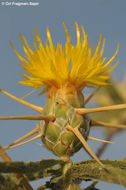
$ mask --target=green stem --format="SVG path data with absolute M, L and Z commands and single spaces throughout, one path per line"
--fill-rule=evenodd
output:
M 106 182 L 115 184 L 119 184 L 123 186 L 126 186 L 126 159 L 119 161 L 113 160 L 115 161 L 107 160 L 101 160 L 102 162 L 105 166 L 106 170 L 102 168 L 97 164 L 95 160 L 90 160 L 81 162 L 73 163 L 70 168 L 69 167 L 65 174 L 65 178 L 59 179 L 61 180 L 68 179 L 73 180 L 77 179 L 86 180 L 98 180 Z M 11 163 L 4 162 L 0 162 L 0 172 L 3 173 L 12 173 L 16 171 L 16 173 L 21 173 L 25 174 L 29 179 L 31 178 L 27 176 L 34 176 L 34 179 L 43 178 L 49 176 L 49 175 L 55 177 L 62 175 L 62 171 L 61 168 L 55 167 L 54 166 L 58 164 L 62 164 L 64 162 L 60 160 L 51 159 L 47 159 L 49 160 L 42 160 L 35 162 L 30 162 L 26 163 L 22 162 L 9 162 Z

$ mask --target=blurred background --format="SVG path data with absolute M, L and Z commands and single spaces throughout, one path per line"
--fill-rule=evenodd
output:
M 64 28 L 61 22 L 64 22 L 70 34 L 72 43 L 76 45 L 76 36 L 75 21 L 77 21 L 80 27 L 83 25 L 87 34 L 88 34 L 89 45 L 94 49 L 96 48 L 99 38 L 100 32 L 102 35 L 102 39 L 106 37 L 106 43 L 104 55 L 108 59 L 112 57 L 116 50 L 118 42 L 120 46 L 119 52 L 114 62 L 119 60 L 119 64 L 112 73 L 112 77 L 115 85 L 106 90 L 102 89 L 100 90 L 98 95 L 86 107 L 93 107 L 101 105 L 107 105 L 125 102 L 125 91 L 126 87 L 124 77 L 125 79 L 126 41 L 126 10 L 126 0 L 65 0 L 61 1 L 57 0 L 50 1 L 50 0 L 35 0 L 30 2 L 38 2 L 39 6 L 11 6 L 9 5 L 12 1 L 0 1 L 0 76 L 0 88 L 1 88 L 11 93 L 20 98 L 32 90 L 30 87 L 27 87 L 17 83 L 21 78 L 20 74 L 24 73 L 23 69 L 18 65 L 19 61 L 9 43 L 9 39 L 11 41 L 18 52 L 24 57 L 24 54 L 19 37 L 19 33 L 25 36 L 30 46 L 33 47 L 33 43 L 34 31 L 33 26 L 35 25 L 44 44 L 46 40 L 46 27 L 48 26 L 50 30 L 54 44 L 56 45 L 59 41 L 64 44 L 66 39 Z M 36 122 L 32 121 L 0 121 L 0 145 L 5 146 L 36 127 Z M 7 151 L 13 160 L 36 161 L 42 158 L 56 158 L 53 154 L 40 145 L 41 141 L 37 140 L 17 148 Z M 4 95 L 0 94 L 0 116 L 17 115 L 33 115 L 38 113 L 10 99 Z M 119 144 L 113 145 L 109 145 L 100 158 L 105 159 L 119 160 L 126 157 L 126 151 L 125 147 L 126 139 L 126 130 L 121 133 L 119 133 L 114 136 L 113 140 Z M 120 122 L 125 123 L 125 111 L 119 112 L 110 112 L 107 114 L 101 114 L 93 115 L 93 117 L 103 121 Z M 24 99 L 38 106 L 44 106 L 46 99 L 46 95 L 40 96 L 36 95 L 40 92 L 36 92 Z M 111 134 L 99 128 L 91 128 L 90 136 L 106 139 L 106 134 Z M 115 190 L 119 189 L 124 190 L 125 188 L 115 185 L 101 182 L 97 184 L 97 188 L 104 190 L 108 189 Z M 82 149 L 72 157 L 72 161 L 78 161 L 90 159 L 86 152 Z M 88 142 L 95 153 L 101 145 L 101 142 Z M 32 184 L 34 188 L 42 184 L 42 179 L 33 183 Z M 92 91 L 85 88 L 84 92 L 86 97 Z M 82 186 L 88 186 L 87 181 Z M 109 91 L 115 89 L 112 94 Z M 24 3 L 29 1 L 20 1 Z M 3 2 L 8 5 L 2 5 Z M 123 120 L 121 117 L 123 114 Z M 14 2 L 19 2 L 15 0 Z

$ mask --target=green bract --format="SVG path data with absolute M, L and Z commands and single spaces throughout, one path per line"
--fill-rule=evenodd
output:
M 54 94 L 53 96 L 48 98 L 45 107 L 44 106 L 45 115 L 53 115 L 57 118 L 54 122 L 50 122 L 40 121 L 39 126 L 40 133 L 42 134 L 42 140 L 46 147 L 50 150 L 56 155 L 60 157 L 67 158 L 68 158 L 74 154 L 75 152 L 79 151 L 82 146 L 82 144 L 72 131 L 70 131 L 65 127 L 68 125 L 72 126 L 73 128 L 78 127 L 85 140 L 89 132 L 89 128 L 88 121 L 85 117 L 77 114 L 74 108 L 80 107 L 84 106 L 84 102 L 80 97 L 76 91 L 74 94 L 68 94 L 60 93 L 62 94 L 60 97 L 59 93 Z M 72 99 L 71 100 L 71 101 L 68 100 Z

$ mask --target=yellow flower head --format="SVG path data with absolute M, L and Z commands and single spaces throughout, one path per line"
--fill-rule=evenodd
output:
M 118 63 L 118 62 L 113 66 L 109 66 L 116 56 L 118 52 L 119 46 L 117 48 L 116 52 L 110 60 L 106 63 L 104 63 L 106 58 L 102 57 L 105 43 L 105 39 L 103 40 L 103 44 L 101 48 L 101 34 L 96 50 L 92 56 L 91 48 L 88 48 L 87 36 L 85 33 L 83 25 L 82 28 L 82 37 L 77 23 L 75 23 L 76 27 L 77 39 L 77 45 L 71 45 L 70 37 L 65 25 L 64 26 L 66 34 L 66 42 L 63 48 L 61 43 L 58 43 L 56 48 L 54 47 L 48 27 L 47 30 L 47 40 L 44 46 L 34 26 L 35 33 L 34 44 L 34 51 L 30 48 L 25 38 L 20 35 L 20 39 L 25 53 L 26 54 L 25 59 L 16 51 L 11 42 L 10 43 L 16 54 L 21 61 L 20 64 L 29 75 L 23 74 L 22 75 L 26 80 L 21 81 L 22 84 L 33 87 L 36 89 L 41 87 L 45 87 L 44 92 L 48 90 L 51 86 L 59 89 L 68 83 L 73 86 L 77 89 L 83 89 L 84 87 L 92 85 L 103 86 L 108 84 L 107 80 L 111 77 L 109 74 L 115 67 Z

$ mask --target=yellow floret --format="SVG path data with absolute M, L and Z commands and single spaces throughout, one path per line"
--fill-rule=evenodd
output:
M 71 44 L 70 37 L 65 25 L 64 26 L 66 34 L 66 42 L 63 48 L 61 43 L 58 43 L 56 48 L 54 47 L 48 27 L 47 30 L 47 41 L 44 46 L 34 26 L 35 33 L 34 44 L 34 50 L 31 49 L 26 40 L 25 37 L 20 35 L 20 39 L 25 53 L 26 55 L 24 59 L 15 49 L 10 41 L 11 45 L 21 62 L 20 64 L 29 75 L 23 73 L 22 75 L 26 80 L 20 81 L 22 84 L 36 88 L 45 87 L 43 92 L 47 91 L 50 87 L 54 86 L 59 89 L 67 83 L 74 85 L 78 89 L 82 89 L 86 86 L 94 85 L 101 86 L 108 85 L 108 80 L 111 76 L 109 75 L 118 63 L 118 61 L 115 65 L 111 66 L 110 65 L 118 53 L 119 46 L 118 44 L 116 52 L 113 56 L 107 63 L 104 63 L 106 58 L 103 55 L 104 48 L 105 44 L 105 40 L 103 40 L 102 49 L 101 46 L 101 34 L 96 50 L 92 56 L 92 50 L 88 46 L 87 36 L 82 25 L 82 29 L 82 37 L 81 37 L 79 28 L 77 23 L 75 23 L 76 27 L 77 39 L 77 43 L 75 46 Z

